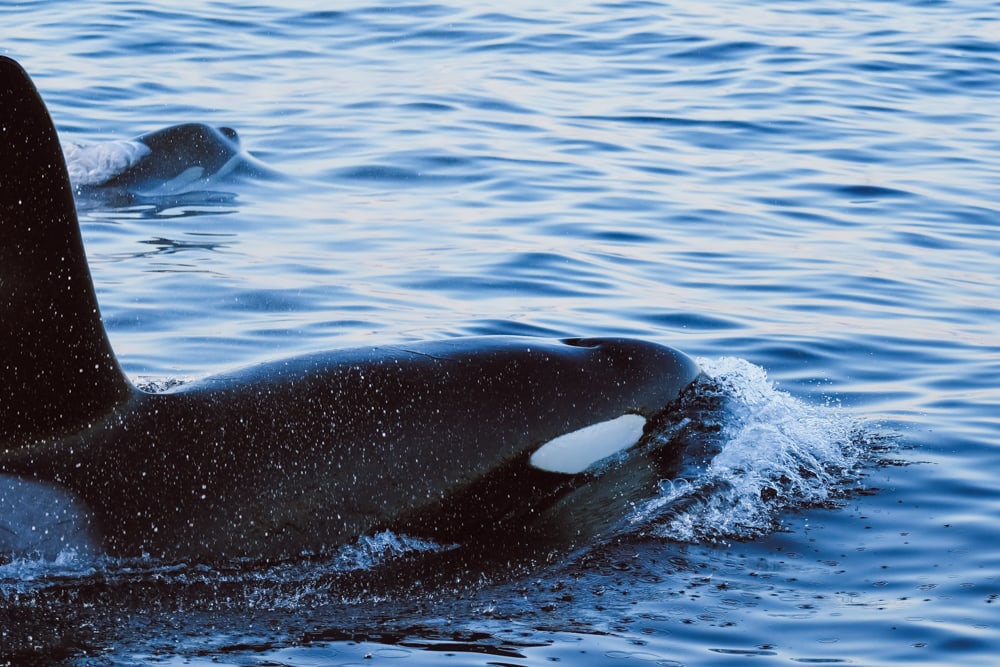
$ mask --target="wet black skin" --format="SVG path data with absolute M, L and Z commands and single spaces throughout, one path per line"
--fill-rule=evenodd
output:
M 137 390 L 121 372 L 101 323 L 58 138 L 41 98 L 19 64 L 0 56 L 0 252 L 0 473 L 55 483 L 75 493 L 89 509 L 108 553 L 208 561 L 236 557 L 270 559 L 322 552 L 380 527 L 414 528 L 433 536 L 438 524 L 426 517 L 446 506 L 444 533 L 452 537 L 463 522 L 462 503 L 488 503 L 486 515 L 507 516 L 509 507 L 537 501 L 539 487 L 560 488 L 566 476 L 529 470 L 529 453 L 556 436 L 631 412 L 650 417 L 674 400 L 699 372 L 693 361 L 672 348 L 630 339 L 539 339 L 524 337 L 485 337 L 341 350 L 267 363 L 188 384 L 172 392 L 152 394 Z M 468 508 L 480 522 L 484 507 Z

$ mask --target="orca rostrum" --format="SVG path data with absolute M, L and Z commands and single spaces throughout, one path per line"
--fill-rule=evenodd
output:
M 638 340 L 585 338 L 556 340 L 511 336 L 466 338 L 331 351 L 259 364 L 154 394 L 137 389 L 120 370 L 101 320 L 58 137 L 44 104 L 26 73 L 14 60 L 0 56 L 0 510 L 0 556 L 53 555 L 68 547 L 125 557 L 145 555 L 171 560 L 272 559 L 323 552 L 385 527 L 453 537 L 469 516 L 469 527 L 483 526 L 483 517 L 521 516 L 510 507 L 543 502 L 567 480 L 584 475 L 598 462 L 641 441 L 649 420 L 674 400 L 700 372 L 693 360 L 671 348 Z

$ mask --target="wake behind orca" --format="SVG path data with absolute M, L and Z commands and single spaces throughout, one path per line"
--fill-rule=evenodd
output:
M 0 553 L 51 557 L 67 547 L 124 556 L 148 555 L 169 560 L 275 559 L 322 552 L 384 527 L 453 539 L 500 520 L 521 521 L 559 501 L 576 484 L 585 484 L 601 461 L 638 444 L 651 421 L 700 374 L 697 365 L 684 354 L 664 346 L 628 339 L 461 338 L 408 345 L 367 347 L 285 359 L 219 375 L 161 394 L 136 389 L 122 373 L 103 327 L 79 229 L 70 182 L 55 128 L 36 89 L 18 63 L 0 56 L 0 131 L 4 157 L 0 169 L 0 510 Z

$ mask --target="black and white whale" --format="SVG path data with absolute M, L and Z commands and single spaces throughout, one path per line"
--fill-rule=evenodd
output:
M 639 442 L 650 419 L 678 396 L 700 372 L 693 360 L 669 347 L 628 339 L 461 338 L 427 343 L 349 349 L 270 362 L 194 382 L 167 393 L 147 393 L 134 388 L 119 367 L 100 318 L 60 145 L 46 108 L 26 73 L 12 60 L 0 56 L 0 476 L 0 554 L 51 556 L 68 547 L 125 556 L 145 554 L 170 560 L 271 559 L 321 552 L 383 527 L 451 535 L 467 520 L 473 529 L 486 518 L 523 517 L 557 497 L 568 481 L 590 474 L 594 464 Z
M 63 149 L 70 181 L 78 194 L 93 196 L 111 191 L 143 196 L 160 196 L 210 187 L 235 177 L 273 177 L 276 173 L 243 149 L 237 131 L 227 127 L 214 127 L 201 123 L 186 123 L 168 127 L 127 140 L 88 144 L 64 143 Z

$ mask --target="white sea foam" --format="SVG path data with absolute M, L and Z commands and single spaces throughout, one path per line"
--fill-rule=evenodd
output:
M 750 539 L 776 529 L 784 512 L 830 502 L 843 492 L 844 484 L 854 479 L 859 452 L 852 439 L 853 423 L 833 407 L 811 405 L 774 388 L 763 369 L 737 357 L 697 360 L 710 380 L 703 390 L 718 393 L 721 412 L 715 452 L 699 474 L 690 479 L 662 481 L 660 494 L 635 515 L 635 522 L 653 524 L 653 532 L 670 539 L 695 543 L 715 543 L 735 539 Z
M 338 571 L 347 571 L 369 569 L 387 560 L 415 553 L 431 553 L 446 550 L 450 548 L 429 540 L 399 534 L 389 531 L 381 531 L 373 535 L 360 537 L 352 544 L 343 546 L 338 550 L 332 567 Z
M 138 163 L 142 158 L 151 152 L 149 147 L 139 141 L 112 141 L 86 145 L 71 143 L 63 143 L 63 149 L 70 180 L 74 188 L 100 185 Z
M 0 606 L 12 600 L 17 600 L 29 597 L 38 590 L 69 580 L 77 580 L 93 574 L 97 570 L 99 561 L 92 553 L 79 551 L 69 546 L 51 558 L 36 554 L 8 559 L 8 554 L 0 554 Z

